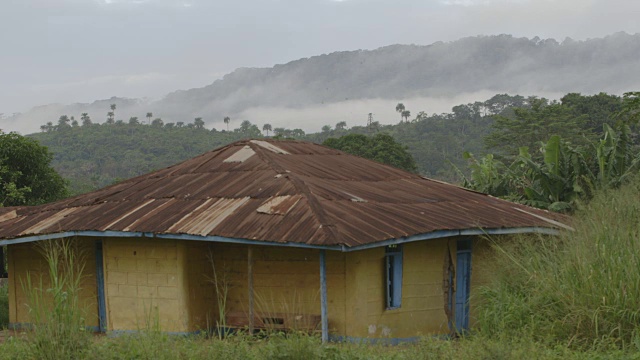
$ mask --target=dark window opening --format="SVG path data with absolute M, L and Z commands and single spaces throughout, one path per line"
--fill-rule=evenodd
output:
M 402 270 L 403 268 L 402 245 L 391 245 L 386 247 L 385 251 L 386 295 L 386 309 L 395 309 L 401 307 L 402 291 Z

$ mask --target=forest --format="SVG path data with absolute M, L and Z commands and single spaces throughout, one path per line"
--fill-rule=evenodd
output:
M 343 121 L 323 126 L 321 132 L 306 134 L 300 129 L 273 128 L 269 123 L 255 124 L 246 119 L 241 121 L 225 117 L 224 129 L 207 129 L 201 117 L 188 122 L 166 122 L 151 112 L 126 120 L 118 119 L 118 110 L 115 103 L 106 108 L 107 120 L 102 123 L 94 122 L 88 113 L 79 114 L 78 120 L 73 116 L 64 115 L 41 126 L 41 132 L 28 135 L 49 148 L 53 155 L 52 166 L 69 182 L 71 194 L 87 192 L 121 180 L 162 168 L 231 142 L 245 138 L 274 137 L 291 138 L 319 143 L 351 134 L 373 135 L 388 134 L 407 149 L 415 161 L 416 171 L 426 176 L 460 184 L 477 166 L 473 161 L 491 153 L 499 160 L 512 162 L 523 147 L 527 146 L 534 157 L 541 157 L 541 143 L 548 141 L 551 135 L 556 135 L 575 146 L 588 147 L 605 133 L 605 124 L 613 127 L 621 121 L 629 122 L 629 115 L 620 115 L 624 108 L 625 97 L 603 93 L 588 96 L 570 92 L 557 101 L 533 96 L 498 94 L 486 100 L 454 106 L 449 113 L 429 114 L 419 109 L 406 109 L 403 104 L 388 104 L 398 110 L 398 122 L 394 125 L 382 125 L 375 121 L 349 124 Z M 632 136 L 631 143 L 637 144 L 637 136 Z

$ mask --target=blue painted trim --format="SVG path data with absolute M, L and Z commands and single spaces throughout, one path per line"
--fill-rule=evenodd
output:
M 25 237 L 5 240 L 0 240 L 0 246 L 63 238 L 83 236 L 102 237 L 141 237 L 215 242 L 244 244 L 251 245 L 274 246 L 315 249 L 321 249 L 348 252 L 418 241 L 460 236 L 479 235 L 493 235 L 527 233 L 536 233 L 558 235 L 560 231 L 552 228 L 536 227 L 521 227 L 523 228 L 475 229 L 451 230 L 443 230 L 392 239 L 350 247 L 343 245 L 314 245 L 299 243 L 263 241 L 238 238 L 231 238 L 219 236 L 203 236 L 183 234 L 160 234 L 137 232 L 104 231 L 76 231 Z
M 105 293 L 104 268 L 103 257 L 103 251 L 102 240 L 96 240 L 96 274 L 98 305 L 98 310 L 99 324 L 98 331 L 103 333 L 106 332 L 107 326 L 106 306 Z
M 328 316 L 327 293 L 326 263 L 326 250 L 320 250 L 320 283 L 321 305 L 321 334 L 322 342 L 325 343 L 329 340 L 328 327 Z

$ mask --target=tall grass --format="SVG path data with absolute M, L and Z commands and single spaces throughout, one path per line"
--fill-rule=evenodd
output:
M 524 236 L 506 244 L 500 243 L 495 245 L 498 254 L 495 284 L 483 289 L 479 320 L 479 330 L 485 334 L 527 336 L 539 341 L 549 343 L 559 342 L 570 347 L 583 348 L 615 347 L 622 349 L 640 349 L 640 183 L 636 181 L 619 189 L 601 192 L 581 211 L 574 223 L 575 231 L 551 238 Z
M 91 338 L 85 327 L 85 312 L 80 302 L 80 294 L 85 262 L 85 257 L 83 252 L 72 240 L 62 239 L 41 242 L 37 245 L 45 260 L 48 273 L 35 279 L 28 273 L 22 284 L 24 290 L 27 295 L 29 314 L 32 328 L 29 334 L 29 341 L 33 356 L 39 359 L 78 359 L 83 357 L 90 344 Z
M 9 323 L 9 311 L 8 284 L 6 283 L 0 286 L 0 330 L 6 328 Z

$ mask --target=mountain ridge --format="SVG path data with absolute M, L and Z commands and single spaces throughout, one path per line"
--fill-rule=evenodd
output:
M 640 80 L 628 74 L 640 73 L 640 34 L 629 34 L 620 32 L 603 37 L 577 41 L 567 38 L 561 42 L 551 39 L 515 37 L 507 34 L 469 37 L 449 42 L 437 42 L 427 45 L 389 45 L 371 50 L 340 51 L 303 58 L 270 67 L 249 67 L 239 68 L 203 87 L 174 91 L 155 101 L 138 99 L 114 98 L 95 101 L 91 104 L 49 105 L 51 111 L 41 107 L 3 120 L 2 129 L 10 122 L 36 122 L 38 126 L 48 121 L 55 122 L 60 115 L 78 116 L 83 112 L 89 112 L 95 122 L 106 116 L 109 100 L 117 104 L 116 118 L 125 120 L 132 116 L 143 118 L 148 111 L 166 121 L 189 121 L 195 117 L 203 117 L 208 126 L 222 126 L 222 117 L 247 118 L 255 122 L 263 120 L 252 118 L 264 108 L 291 109 L 321 108 L 328 104 L 340 104 L 358 100 L 384 100 L 388 102 L 389 113 L 383 114 L 382 122 L 394 121 L 391 103 L 402 99 L 426 97 L 452 97 L 458 94 L 485 91 L 516 94 L 531 93 L 539 94 L 576 92 L 585 93 L 607 92 L 620 94 L 640 87 Z M 277 113 L 268 115 L 277 118 Z M 305 121 L 303 112 L 300 121 Z M 413 109 L 415 113 L 424 109 Z M 274 118 L 274 126 L 279 126 Z

